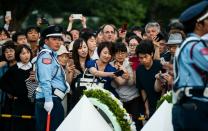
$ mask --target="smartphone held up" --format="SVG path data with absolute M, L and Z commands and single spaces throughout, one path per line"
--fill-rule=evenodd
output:
M 72 15 L 72 19 L 76 19 L 81 20 L 83 16 L 82 14 L 72 14 L 71 17 Z
M 11 12 L 12 11 L 6 11 L 5 19 L 11 20 L 12 19 Z

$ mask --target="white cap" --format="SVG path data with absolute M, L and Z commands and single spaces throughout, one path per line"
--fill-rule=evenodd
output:
M 66 53 L 69 54 L 69 53 L 64 45 L 61 45 L 58 51 L 57 50 L 57 54 L 58 56 Z
M 201 37 L 202 39 L 207 41 L 208 39 L 208 33 L 206 34 Z
M 175 44 L 181 44 L 183 40 L 182 35 L 179 33 L 173 33 L 171 34 L 170 35 L 167 43 L 168 45 Z

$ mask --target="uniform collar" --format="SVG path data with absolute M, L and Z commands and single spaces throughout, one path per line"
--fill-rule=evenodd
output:
M 52 50 L 50 47 L 45 44 L 44 44 L 43 48 L 51 50 L 53 55 L 57 57 L 58 56 L 56 51 Z
M 53 51 L 48 45 L 44 44 L 43 48 L 45 49 L 49 49 L 49 50 Z
M 18 68 L 23 70 L 27 70 L 31 68 L 32 68 L 32 64 L 29 62 L 26 64 L 21 63 L 23 62 L 17 62 L 17 64 Z
M 194 37 L 192 36 L 197 37 L 201 37 L 194 33 L 188 33 L 187 36 L 190 37 Z

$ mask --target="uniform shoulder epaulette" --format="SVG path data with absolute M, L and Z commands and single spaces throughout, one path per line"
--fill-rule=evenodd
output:
M 38 57 L 39 57 L 46 53 L 52 54 L 51 53 L 53 52 L 51 50 L 47 49 L 43 49 L 39 52 Z

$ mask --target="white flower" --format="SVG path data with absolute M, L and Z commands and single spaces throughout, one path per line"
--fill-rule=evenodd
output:
M 112 100 L 114 103 L 118 105 L 120 109 L 123 113 L 124 114 L 123 119 L 125 119 L 129 126 L 130 126 L 131 130 L 132 131 L 136 131 L 135 123 L 133 122 L 131 118 L 127 112 L 123 107 L 123 103 L 118 99 L 110 92 L 109 91 L 102 88 L 97 87 L 95 88 L 88 89 L 85 91 L 89 92 L 88 91 L 92 92 L 90 91 L 99 91 L 103 92 L 103 93 L 108 95 Z M 115 121 L 117 121 L 116 116 L 115 117 L 113 113 L 111 116 L 111 119 L 115 119 Z M 103 107 L 103 109 L 108 110 L 109 110 L 109 108 Z M 102 103 L 100 100 L 98 101 L 101 103 Z M 96 97 L 93 98 L 97 99 Z

